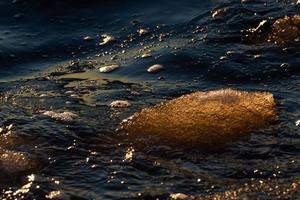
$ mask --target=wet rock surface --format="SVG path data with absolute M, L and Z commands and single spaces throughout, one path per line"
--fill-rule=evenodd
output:
M 273 23 L 271 32 L 268 37 L 268 40 L 279 44 L 283 44 L 288 42 L 299 41 L 300 37 L 300 15 L 295 15 L 291 16 L 285 16 L 282 18 L 278 19 Z
M 262 20 L 258 25 L 256 28 L 252 28 L 241 32 L 246 32 L 246 36 L 244 40 L 248 42 L 249 43 L 256 43 L 269 42 L 273 43 L 277 45 L 283 45 L 287 43 L 289 43 L 298 42 L 300 37 L 300 16 L 298 15 L 292 15 L 290 16 L 284 16 L 281 18 L 276 19 L 274 22 L 267 20 Z
M 140 112 L 135 114 L 122 124 L 122 129 L 127 133 L 130 138 L 138 137 L 151 139 L 151 135 L 160 137 L 171 145 L 181 145 L 186 147 L 201 148 L 215 148 L 244 135 L 249 131 L 268 126 L 271 122 L 276 120 L 275 101 L 271 93 L 249 92 L 228 89 L 219 90 L 204 92 L 198 92 L 183 96 L 173 100 L 162 103 L 151 108 L 144 109 Z
M 275 199 L 284 197 L 285 198 L 292 198 L 297 197 L 295 196 L 299 194 L 299 186 L 300 182 L 298 181 L 291 182 L 291 184 L 286 185 L 278 191 L 276 187 L 278 183 L 276 181 L 272 180 L 268 180 L 266 181 L 252 181 L 251 183 L 247 183 L 242 187 L 234 189 L 227 190 L 227 191 L 209 195 L 188 195 L 179 193 L 175 194 L 171 194 L 170 196 L 172 200 L 197 200 L 220 199 L 231 199 L 250 198 L 255 198 L 257 192 L 263 193 L 266 199 L 267 198 L 273 198 Z

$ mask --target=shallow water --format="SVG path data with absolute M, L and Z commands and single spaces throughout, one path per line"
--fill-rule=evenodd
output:
M 60 193 L 56 199 L 168 199 L 170 194 L 178 192 L 196 196 L 200 199 L 210 199 L 226 193 L 221 199 L 229 199 L 235 196 L 239 199 L 299 199 L 300 169 L 300 128 L 294 124 L 300 117 L 300 49 L 297 41 L 281 45 L 272 44 L 265 41 L 247 41 L 241 31 L 256 27 L 263 19 L 272 22 L 285 15 L 299 14 L 299 8 L 294 1 L 232 1 L 198 1 L 194 0 L 178 1 L 165 0 L 155 1 L 75 1 L 37 1 L 29 0 L 9 1 L 1 0 L 0 5 L 0 99 L 1 151 L 23 152 L 30 160 L 30 164 L 18 170 L 9 170 L 1 165 L 0 185 L 2 199 L 45 199 Z M 254 131 L 250 136 L 230 144 L 224 150 L 212 153 L 197 149 L 187 150 L 166 145 L 137 147 L 114 131 L 120 122 L 135 112 L 162 101 L 195 91 L 229 87 L 252 91 L 270 91 L 277 101 L 278 122 L 267 129 Z M 57 112 L 69 111 L 77 115 L 72 121 L 66 121 L 46 116 L 42 113 L 49 110 Z M 122 109 L 111 109 L 109 105 L 114 100 L 128 100 L 132 106 Z M 117 41 L 105 46 L 98 45 L 104 32 L 113 35 Z M 107 64 L 117 64 L 121 67 L 109 73 L 100 73 L 98 68 Z M 147 68 L 154 64 L 161 64 L 165 67 L 160 72 L 153 74 L 147 73 Z M 211 10 L 226 9 L 225 14 L 213 18 Z M 150 33 L 140 36 L 136 31 L 145 27 Z M 151 52 L 151 58 L 139 58 L 145 52 Z M 91 36 L 93 40 L 85 41 L 84 36 Z

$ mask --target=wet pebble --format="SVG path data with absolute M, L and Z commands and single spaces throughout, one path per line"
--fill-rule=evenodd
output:
M 280 66 L 281 69 L 288 70 L 289 66 L 289 64 L 287 63 L 282 63 Z
M 99 70 L 101 73 L 108 73 L 113 71 L 117 69 L 118 67 L 119 69 L 119 65 L 115 64 L 111 64 L 113 65 L 109 65 L 102 67 L 100 67 Z
M 141 58 L 147 58 L 152 57 L 151 53 L 145 53 L 141 55 Z
M 170 199 L 175 200 L 187 200 L 192 199 L 192 197 L 182 193 L 172 193 L 174 194 L 170 194 Z
M 111 101 L 110 107 L 113 108 L 126 108 L 130 106 L 131 105 L 128 101 L 122 100 L 117 100 L 112 102 Z
M 163 68 L 163 66 L 159 64 L 156 64 L 151 66 L 147 69 L 148 74 L 149 73 L 156 73 L 162 70 Z
M 1 163 L 0 168 L 1 170 L 11 174 L 12 173 L 16 173 L 28 170 L 29 169 L 33 168 L 33 167 L 36 163 L 28 157 L 25 153 L 12 151 L 6 151 L 0 154 L 0 161 Z
M 298 41 L 300 36 L 300 15 L 294 15 L 290 16 L 286 16 L 282 18 L 277 19 L 273 24 L 271 33 L 269 33 L 268 37 L 268 41 L 273 42 L 276 44 L 284 44 L 288 42 Z
M 53 119 L 61 121 L 68 122 L 74 121 L 75 118 L 79 116 L 71 112 L 66 111 L 62 112 L 46 111 L 42 113 L 44 114 L 43 115 L 50 117 Z
M 53 190 L 55 191 L 52 191 L 45 195 L 45 198 L 48 199 L 54 199 L 59 200 L 57 199 L 65 200 L 70 199 L 70 197 L 61 191 L 57 190 Z
M 90 36 L 85 36 L 83 39 L 83 40 L 88 41 L 90 41 L 94 39 Z
M 218 17 L 224 17 L 226 14 L 226 9 L 217 9 L 212 11 L 212 16 L 213 18 Z
M 148 33 L 148 30 L 146 29 L 140 29 L 136 31 L 138 32 L 140 36 L 144 35 Z
M 106 45 L 111 43 L 115 41 L 116 40 L 113 36 L 106 34 L 102 34 L 101 37 L 102 38 L 102 42 L 99 43 L 100 46 Z

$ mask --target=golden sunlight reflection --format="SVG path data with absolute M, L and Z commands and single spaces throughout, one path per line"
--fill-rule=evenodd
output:
M 45 197 L 48 199 L 55 199 L 61 196 L 61 191 L 52 191 L 48 193 Z
M 24 199 L 26 198 L 26 194 L 30 192 L 30 188 L 31 188 L 33 183 L 35 179 L 35 175 L 33 174 L 27 176 L 28 182 L 20 188 L 14 191 L 10 189 L 5 191 L 3 191 L 3 197 L 2 195 L 1 199 L 6 200 L 20 199 Z
M 127 161 L 131 162 L 132 161 L 135 150 L 133 147 L 129 147 L 126 151 L 126 153 L 123 161 Z

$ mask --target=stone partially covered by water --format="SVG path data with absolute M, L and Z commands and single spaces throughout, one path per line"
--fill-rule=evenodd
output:
M 99 70 L 101 73 L 107 73 L 115 70 L 119 68 L 119 65 L 115 64 L 111 64 L 113 65 L 109 65 L 102 67 L 100 67 Z
M 282 18 L 278 19 L 273 23 L 272 28 L 271 34 L 269 34 L 269 40 L 280 44 L 299 39 L 300 35 L 300 15 L 294 15 L 292 16 L 286 16 Z
M 110 103 L 110 105 L 111 108 L 126 108 L 130 106 L 131 105 L 128 101 L 122 100 L 117 100 Z
M 229 89 L 223 89 L 207 92 L 196 92 L 191 94 L 185 95 L 170 101 L 164 102 L 153 107 L 144 109 L 122 123 L 122 129 L 128 134 L 130 138 L 134 138 L 148 136 L 154 136 L 162 139 L 172 145 L 177 144 L 188 146 L 206 147 L 216 144 L 223 144 L 229 141 L 245 134 L 250 131 L 264 127 L 276 119 L 275 102 L 272 94 L 265 92 L 248 92 Z
M 102 40 L 99 44 L 100 46 L 107 45 L 115 41 L 116 39 L 112 36 L 108 34 L 103 34 L 101 35 L 102 39 Z
M 70 122 L 74 121 L 75 118 L 78 117 L 77 115 L 71 112 L 66 111 L 62 112 L 46 111 L 43 114 L 43 115 L 51 117 L 53 119 L 65 122 Z
M 0 163 L 1 161 L 0 168 L 2 172 L 4 172 L 3 171 L 9 174 L 13 174 L 29 170 L 35 167 L 36 163 L 36 162 L 29 158 L 26 154 L 19 152 L 12 151 L 8 151 L 6 150 L 0 154 Z
M 159 64 L 156 64 L 151 66 L 147 69 L 148 74 L 149 73 L 156 73 L 163 69 L 163 66 Z
M 262 20 L 258 25 L 256 28 L 252 28 L 245 31 L 246 33 L 244 40 L 251 43 L 263 42 L 266 41 L 281 45 L 283 45 L 289 42 L 298 41 L 299 41 L 300 35 L 300 15 L 292 15 L 290 16 L 285 16 L 281 18 L 279 18 L 272 23 L 266 20 Z
M 245 184 L 237 188 L 230 189 L 225 191 L 212 194 L 204 195 L 188 195 L 180 193 L 175 193 L 170 195 L 171 200 L 208 200 L 215 199 L 213 200 L 232 199 L 254 199 L 255 194 L 259 192 L 265 195 L 265 199 L 294 199 L 298 195 L 299 191 L 299 184 L 300 184 L 299 180 L 290 180 L 290 183 L 286 184 L 282 187 L 278 187 L 278 180 L 268 179 L 270 180 L 255 180 Z

